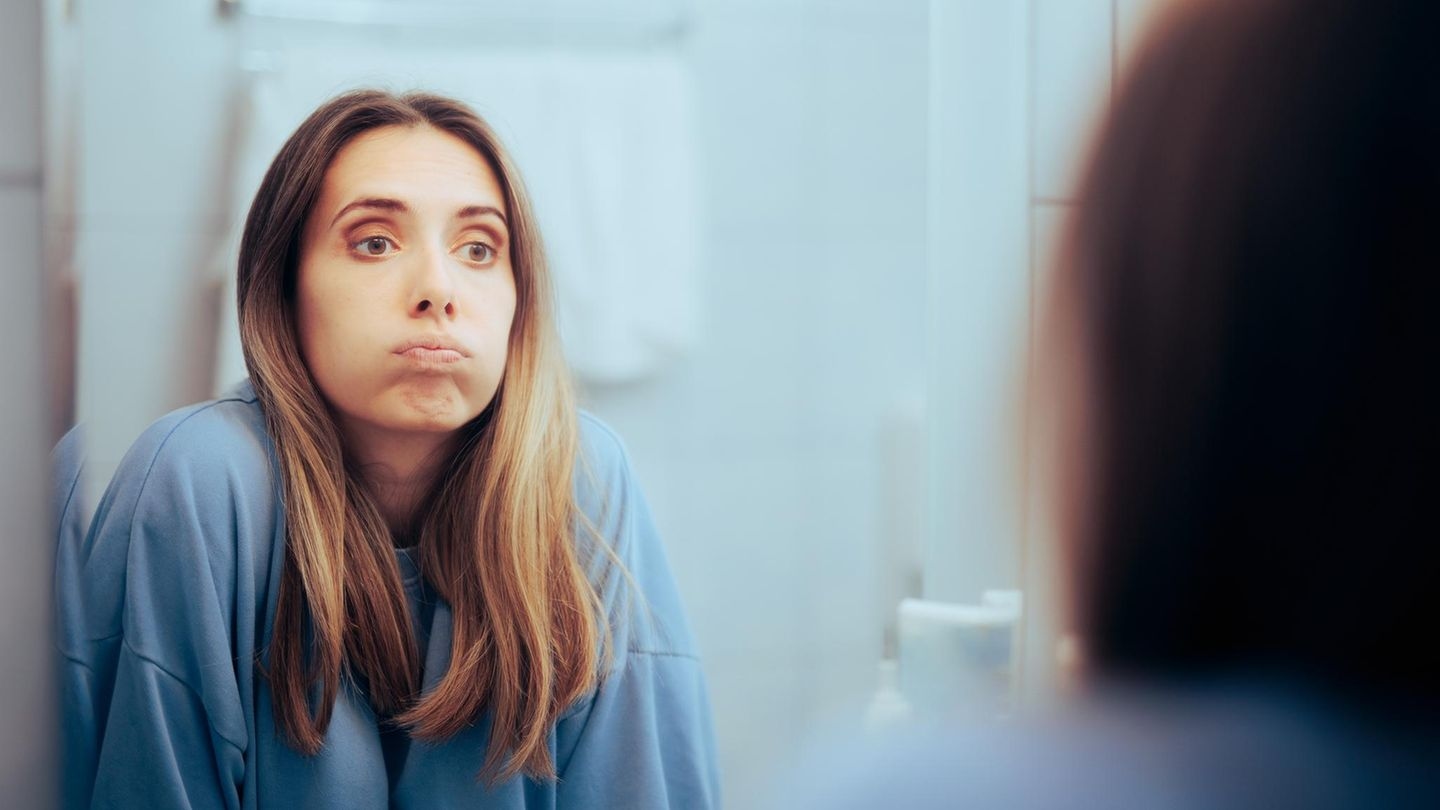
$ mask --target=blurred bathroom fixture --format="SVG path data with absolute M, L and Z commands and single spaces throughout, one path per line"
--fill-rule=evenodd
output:
M 1015 671 L 1017 630 L 1022 612 L 1023 597 L 1018 590 L 986 590 L 979 604 L 960 604 L 908 598 L 899 604 L 899 691 L 914 716 L 935 719 L 962 717 L 989 719 L 1008 715 L 1016 689 Z

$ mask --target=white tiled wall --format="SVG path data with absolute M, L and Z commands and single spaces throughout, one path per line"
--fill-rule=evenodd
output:
M 928 297 L 929 533 L 925 559 L 924 597 L 954 602 L 976 602 L 984 589 L 1015 587 L 1021 489 L 1015 452 L 1020 436 L 1019 410 L 1029 301 L 1026 234 L 1029 201 L 1028 4 L 973 0 L 934 0 L 931 4 L 931 115 L 929 156 L 930 220 Z
M 729 807 L 752 808 L 828 719 L 858 715 L 871 689 L 881 646 L 880 555 L 893 523 L 880 472 L 886 467 L 885 427 L 900 401 L 922 396 L 924 371 L 926 39 L 924 0 L 904 0 L 886 7 L 857 3 L 703 3 L 693 46 L 707 210 L 702 343 L 671 375 L 636 387 L 587 391 L 587 402 L 625 436 L 663 532 L 708 664 Z
M 1034 0 L 1032 21 L 1034 174 L 1032 191 L 1038 199 L 1063 200 L 1072 197 L 1078 158 L 1092 120 L 1109 95 L 1112 74 L 1114 15 L 1113 0 Z
M 1025 374 L 1036 366 L 1038 316 L 1056 253 L 1058 234 L 1075 209 L 1078 174 L 1094 131 L 1109 102 L 1118 69 L 1136 42 L 1157 0 L 1036 0 L 1011 4 L 968 0 L 932 0 L 931 216 L 930 351 L 931 536 L 925 559 L 925 595 L 951 601 L 974 602 L 985 588 L 1022 587 L 1026 592 L 1027 616 L 1023 676 L 1033 693 L 1053 682 L 1057 569 L 1049 522 L 1036 498 L 1036 458 L 1024 459 L 1023 405 Z
M 75 267 L 79 282 L 77 417 L 89 427 L 88 495 L 94 500 L 133 439 L 152 420 L 171 409 L 203 398 L 209 393 L 217 298 L 205 258 L 224 231 L 223 157 L 230 132 L 236 57 L 233 27 L 221 20 L 213 3 L 161 0 L 143 3 L 80 3 L 68 25 L 77 39 L 80 61 L 75 78 L 80 131 L 74 209 Z
M 925 594 L 932 598 L 973 603 L 984 589 L 1043 585 L 1027 581 L 1025 539 L 1031 519 L 1022 449 L 1024 383 L 1039 277 L 1052 257 L 1050 240 L 1073 201 L 1078 170 L 1092 131 L 1109 100 L 1117 57 L 1116 32 L 1133 39 L 1145 4 L 1134 0 L 1034 0 L 1024 3 L 994 3 L 981 0 L 932 0 L 930 206 L 931 226 L 930 335 L 930 540 L 926 555 Z

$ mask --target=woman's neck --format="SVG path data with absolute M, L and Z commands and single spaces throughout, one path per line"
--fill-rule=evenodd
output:
M 346 439 L 348 451 L 397 543 L 409 546 L 417 510 L 434 483 L 453 437 L 447 433 L 396 433 L 371 429 L 342 428 Z

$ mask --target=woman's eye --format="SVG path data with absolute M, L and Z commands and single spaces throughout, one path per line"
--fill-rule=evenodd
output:
M 376 257 L 387 255 L 387 247 L 393 244 L 387 237 L 375 236 L 361 240 L 351 247 L 363 255 Z
M 479 242 L 473 242 L 466 245 L 467 257 L 472 261 L 479 263 L 488 263 L 495 255 L 495 250 L 487 244 Z

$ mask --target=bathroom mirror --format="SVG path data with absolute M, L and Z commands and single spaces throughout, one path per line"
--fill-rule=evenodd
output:
M 471 103 L 509 144 L 531 189 L 556 278 L 562 331 L 583 404 L 622 435 L 650 504 L 702 651 L 716 722 L 726 804 L 749 808 L 831 727 L 886 722 L 887 691 L 904 690 L 901 599 L 988 610 L 1007 646 L 987 662 L 1008 700 L 1044 688 L 1049 665 L 1047 562 L 1026 494 L 1029 473 L 1017 448 L 1033 307 L 1053 231 L 1070 207 L 1067 174 L 1143 3 L 1124 0 L 813 2 L 798 0 L 553 0 L 544 4 L 282 0 L 124 4 L 44 0 L 48 275 L 65 290 L 54 433 L 83 423 L 87 459 L 82 490 L 92 508 L 124 453 L 146 425 L 174 408 L 213 397 L 244 377 L 233 307 L 236 242 L 249 202 L 271 157 L 308 112 L 330 95 L 357 86 L 436 89 Z

